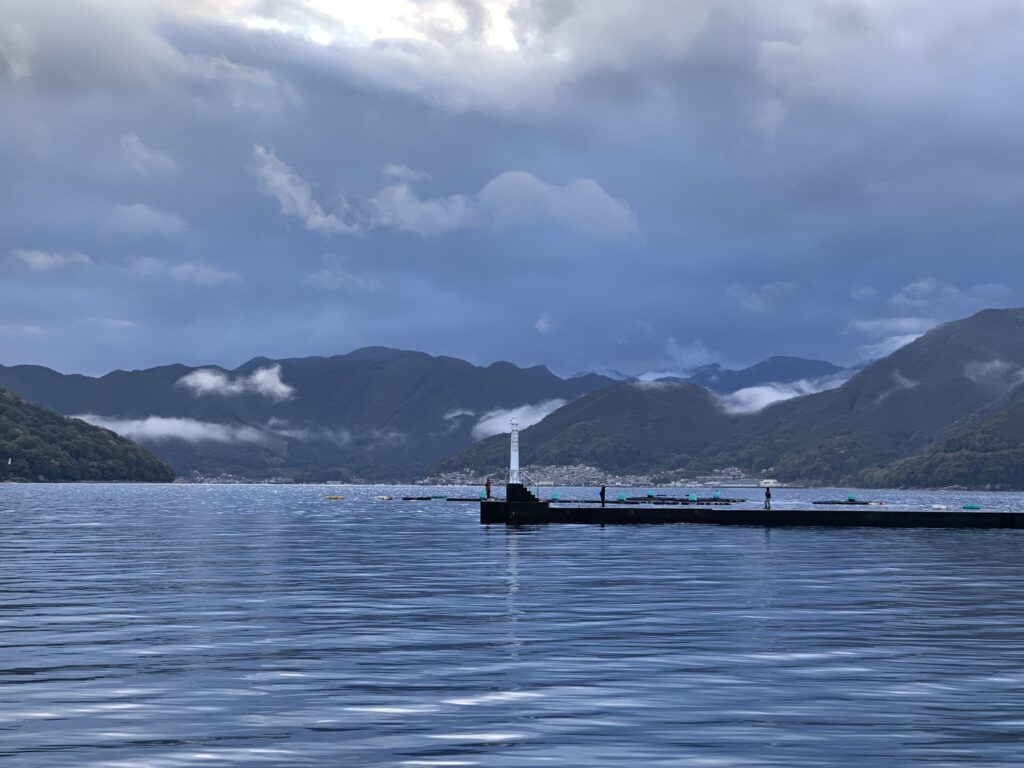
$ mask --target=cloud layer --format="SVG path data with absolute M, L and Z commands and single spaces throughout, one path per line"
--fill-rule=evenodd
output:
M 82 414 L 74 417 L 94 425 L 108 429 L 126 438 L 141 442 L 158 442 L 172 440 L 178 440 L 190 443 L 212 442 L 217 443 L 264 443 L 267 437 L 260 430 L 247 426 L 234 426 L 185 418 L 150 416 L 143 419 L 121 419 L 92 414 Z
M 844 371 L 837 374 L 823 378 L 783 383 L 772 383 L 744 388 L 727 395 L 720 395 L 719 398 L 725 410 L 731 413 L 742 414 L 754 413 L 763 409 L 774 403 L 802 396 L 837 388 L 847 381 L 852 375 L 852 371 Z
M 378 227 L 428 237 L 433 237 L 471 227 L 501 228 L 552 223 L 596 237 L 630 235 L 638 232 L 637 219 L 627 204 L 612 197 L 592 179 L 573 179 L 561 186 L 543 181 L 524 171 L 507 171 L 490 180 L 474 195 L 455 194 L 444 197 L 422 198 L 413 190 L 412 183 L 426 177 L 403 166 L 388 165 L 384 174 L 397 182 L 380 189 L 364 200 L 339 200 L 336 212 L 328 213 L 314 197 L 311 185 L 272 151 L 256 144 L 253 149 L 253 168 L 262 192 L 278 200 L 282 215 L 299 219 L 307 229 L 324 235 L 365 233 Z
M 94 263 L 91 258 L 86 255 L 76 251 L 62 253 L 46 252 L 34 249 L 17 248 L 11 251 L 12 256 L 21 261 L 31 269 L 38 271 L 45 271 L 73 265 L 84 266 L 90 266 Z
M 0 160 L 7 183 L 0 186 L 0 315 L 6 364 L 29 362 L 89 373 L 208 359 L 230 368 L 258 356 L 330 355 L 377 343 L 488 362 L 545 363 L 561 373 L 598 368 L 681 371 L 704 360 L 746 365 L 777 353 L 849 363 L 888 352 L 927 328 L 990 306 L 1023 305 L 1024 261 L 1019 260 L 1023 101 L 1014 97 L 1023 60 L 1024 11 L 1016 0 L 935 3 L 913 0 L 563 2 L 559 0 L 432 0 L 371 3 L 279 0 L 35 0 L 5 5 L 0 25 Z M 82 319 L 120 317 L 135 324 L 127 335 Z
M 237 376 L 233 378 L 223 371 L 212 368 L 197 369 L 178 379 L 177 385 L 188 390 L 196 397 L 213 395 L 218 396 L 235 396 L 247 394 L 259 395 L 278 402 L 290 399 L 294 396 L 295 388 L 281 380 L 281 365 L 275 365 L 258 369 L 247 376 Z
M 520 429 L 524 429 L 539 422 L 551 413 L 565 405 L 567 401 L 560 399 L 553 399 L 535 404 L 525 405 L 508 409 L 494 409 L 483 414 L 472 429 L 472 437 L 477 441 L 497 434 L 510 433 L 511 429 L 510 422 L 513 417 L 518 419 Z

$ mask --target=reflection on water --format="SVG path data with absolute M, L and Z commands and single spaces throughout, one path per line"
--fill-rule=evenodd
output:
M 322 487 L 153 486 L 0 486 L 0 763 L 21 766 L 407 765 L 411 766 L 634 765 L 1019 765 L 1024 751 L 1024 531 L 749 529 L 695 526 L 609 527 L 555 526 L 520 530 L 479 526 L 474 504 L 374 502 L 381 488 L 345 489 L 346 502 L 325 502 Z M 963 503 L 957 496 L 874 493 L 905 504 Z M 974 494 L 986 507 L 1023 509 L 1022 496 Z M 807 503 L 822 492 L 785 491 L 789 504 Z

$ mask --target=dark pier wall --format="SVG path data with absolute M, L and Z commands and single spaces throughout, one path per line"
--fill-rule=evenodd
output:
M 1001 528 L 1024 529 L 1024 512 L 918 511 L 888 511 L 875 508 L 792 510 L 705 508 L 629 507 L 552 507 L 548 502 L 530 501 L 516 492 L 514 501 L 482 501 L 480 507 L 481 524 L 531 525 L 550 524 L 596 524 L 600 525 L 681 523 L 769 527 L 814 526 L 821 527 L 963 528 Z

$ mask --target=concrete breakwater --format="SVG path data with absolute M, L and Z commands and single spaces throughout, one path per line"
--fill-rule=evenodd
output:
M 480 524 L 531 525 L 556 524 L 595 524 L 599 525 L 688 523 L 693 524 L 770 527 L 838 527 L 1024 529 L 1024 512 L 956 510 L 891 510 L 873 506 L 838 509 L 744 509 L 725 506 L 705 506 L 619 505 L 613 502 L 605 506 L 589 505 L 563 505 L 539 499 L 523 486 L 509 484 L 505 500 L 484 500 L 480 502 Z

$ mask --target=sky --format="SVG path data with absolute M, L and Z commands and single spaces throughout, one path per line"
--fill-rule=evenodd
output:
M 232 368 L 257 355 L 275 358 L 339 354 L 362 346 L 383 345 L 456 356 L 478 363 L 544 364 L 563 375 L 590 369 L 683 371 L 712 362 L 737 366 L 783 353 L 852 364 L 885 355 L 935 325 L 988 307 L 1023 305 L 1024 121 L 1024 5 L 1008 0 L 499 0 L 0 0 L 0 365 L 30 363 L 90 374 L 179 362 Z

